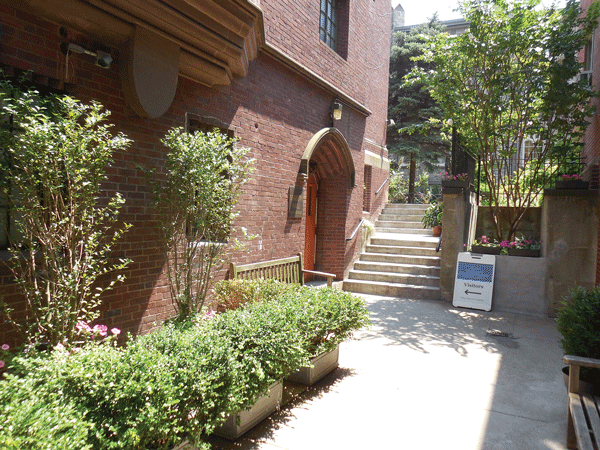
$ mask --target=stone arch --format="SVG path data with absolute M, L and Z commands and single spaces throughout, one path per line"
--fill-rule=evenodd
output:
M 305 209 L 307 218 L 305 225 L 305 268 L 325 272 L 334 273 L 337 279 L 343 279 L 346 244 L 346 226 L 352 190 L 355 186 L 355 167 L 351 152 L 346 140 L 340 131 L 334 128 L 324 128 L 314 135 L 308 143 L 302 157 L 299 176 L 306 181 L 311 174 L 316 182 L 316 202 L 314 206 L 316 211 L 316 227 L 308 227 L 309 203 L 307 191 Z M 309 257 L 314 258 L 309 261 Z
M 355 180 L 355 168 L 350 149 L 346 140 L 342 133 L 335 127 L 325 128 L 316 133 L 310 140 L 307 145 L 302 156 L 299 174 L 306 179 L 309 173 L 309 163 L 316 149 L 324 148 L 329 164 L 329 168 L 337 173 L 344 171 L 348 176 L 349 184 L 350 188 L 356 187 Z

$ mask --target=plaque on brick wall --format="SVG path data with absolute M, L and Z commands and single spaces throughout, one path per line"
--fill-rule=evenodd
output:
M 288 218 L 302 218 L 303 212 L 303 204 L 304 206 L 303 197 L 303 187 L 294 186 L 289 188 L 288 199 Z

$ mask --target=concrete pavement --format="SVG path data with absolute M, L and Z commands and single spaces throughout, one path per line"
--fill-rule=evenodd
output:
M 212 442 L 214 450 L 289 450 L 354 449 L 565 450 L 567 397 L 561 374 L 562 354 L 554 320 L 505 312 L 486 312 L 454 308 L 446 302 L 408 299 L 363 295 L 371 312 L 372 326 L 357 333 L 354 340 L 341 344 L 340 367 L 314 386 L 304 391 L 279 411 L 234 443 L 215 438 Z

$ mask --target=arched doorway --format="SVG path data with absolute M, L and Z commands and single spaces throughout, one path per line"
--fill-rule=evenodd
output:
M 325 128 L 314 135 L 308 144 L 303 155 L 300 172 L 307 180 L 306 190 L 304 268 L 308 270 L 314 270 L 335 273 L 338 278 L 343 278 L 344 267 L 346 218 L 348 213 L 351 190 L 354 186 L 355 178 L 354 164 L 347 141 L 339 130 L 334 128 Z

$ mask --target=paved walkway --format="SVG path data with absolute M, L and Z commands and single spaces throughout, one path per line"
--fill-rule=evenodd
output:
M 364 295 L 371 313 L 373 326 L 356 334 L 356 339 L 342 344 L 340 354 L 340 367 L 236 442 L 214 441 L 213 449 L 272 450 L 362 450 L 366 449 L 469 450 L 565 450 L 567 397 L 560 370 L 563 364 L 558 334 L 553 319 L 495 312 L 488 313 L 454 308 L 446 302 L 402 299 Z

